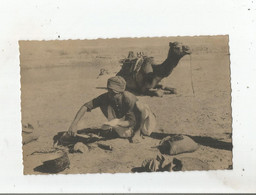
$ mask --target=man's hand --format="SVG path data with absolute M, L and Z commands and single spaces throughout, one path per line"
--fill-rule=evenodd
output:
M 71 136 L 75 136 L 77 131 L 76 128 L 77 130 L 76 126 L 71 125 L 69 129 L 68 130 L 68 134 Z
M 103 124 L 101 127 L 102 130 L 111 130 L 112 128 L 112 127 L 106 124 Z
M 146 138 L 140 133 L 142 132 L 139 131 L 135 132 L 135 134 L 132 138 L 132 142 L 136 144 L 137 143 L 143 142 L 142 141 Z
M 71 124 L 71 125 L 68 130 L 68 134 L 72 136 L 74 136 L 77 132 L 77 125 L 80 120 L 84 115 L 87 110 L 87 107 L 83 105 L 79 110 L 76 115 L 72 123 Z

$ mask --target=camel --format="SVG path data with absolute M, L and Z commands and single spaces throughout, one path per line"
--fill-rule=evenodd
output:
M 176 89 L 164 86 L 159 83 L 171 74 L 173 70 L 178 64 L 181 58 L 185 56 L 192 54 L 189 47 L 178 42 L 169 42 L 169 50 L 167 58 L 162 64 L 154 64 L 153 57 L 149 57 L 145 56 L 142 52 L 137 53 L 137 58 L 134 57 L 134 53 L 130 50 L 128 57 L 120 61 L 123 65 L 121 69 L 116 75 L 121 76 L 126 80 L 127 84 L 126 90 L 143 95 L 158 96 L 162 97 L 164 93 L 171 94 L 176 93 Z

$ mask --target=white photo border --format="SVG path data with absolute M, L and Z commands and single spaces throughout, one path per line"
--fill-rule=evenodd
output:
M 255 104 L 256 94 L 255 69 L 256 33 L 255 23 L 256 13 L 255 1 L 216 0 L 212 1 L 195 0 L 191 1 L 185 0 L 128 0 L 124 1 L 112 0 L 77 1 L 57 0 L 31 0 L 17 1 L 11 0 L 9 1 L 1 1 L 0 14 L 1 29 L 0 40 L 0 125 L 1 129 L 0 144 L 0 192 L 30 192 L 45 193 L 53 192 L 58 193 L 83 192 L 146 192 L 157 193 L 174 192 L 256 192 L 256 186 L 256 144 L 255 140 L 256 114 Z M 20 92 L 19 40 L 67 40 L 132 37 L 192 36 L 199 36 L 201 35 L 229 35 L 230 42 L 232 102 L 233 132 L 233 170 L 219 171 L 199 171 L 171 173 L 117 174 L 56 175 L 38 176 L 23 176 L 21 133 Z

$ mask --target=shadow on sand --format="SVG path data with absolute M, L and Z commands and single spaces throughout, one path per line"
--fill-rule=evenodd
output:
M 87 139 L 76 137 L 70 138 L 73 140 L 69 140 L 74 143 L 80 142 L 87 143 L 92 143 L 101 140 L 109 140 L 113 139 L 120 138 L 116 132 L 107 130 L 108 131 L 96 128 L 85 128 L 87 129 L 78 130 L 77 133 L 82 134 L 95 134 L 103 138 L 97 139 L 99 138 L 91 138 Z M 232 151 L 232 147 L 233 147 L 231 142 L 225 142 L 211 137 L 205 136 L 197 136 L 185 135 L 192 139 L 199 144 L 205 146 L 211 147 L 213 148 L 227 150 Z M 169 134 L 157 132 L 153 132 L 150 136 L 151 138 L 160 140 L 168 136 L 173 136 L 178 134 Z M 65 132 L 63 131 L 64 132 L 60 132 L 52 138 L 55 144 L 62 136 Z M 128 139 L 130 143 L 132 141 Z M 126 139 L 128 138 L 123 138 Z
M 87 129 L 78 130 L 77 133 L 80 134 L 88 135 L 93 134 L 99 136 L 100 138 L 95 137 L 89 138 L 85 138 L 70 136 L 65 136 L 65 134 L 67 131 L 58 132 L 57 135 L 54 136 L 53 139 L 54 144 L 58 143 L 56 144 L 60 145 L 67 146 L 76 144 L 77 142 L 81 142 L 86 144 L 95 142 L 101 140 L 109 140 L 117 138 L 120 138 L 116 132 L 108 130 L 104 130 L 96 128 L 85 128 Z

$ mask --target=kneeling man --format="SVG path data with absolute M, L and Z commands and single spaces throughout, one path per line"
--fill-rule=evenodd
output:
M 143 134 L 149 136 L 155 127 L 156 121 L 155 116 L 147 105 L 139 102 L 135 95 L 125 90 L 126 86 L 126 81 L 120 76 L 116 76 L 108 79 L 107 86 L 108 90 L 109 91 L 105 93 L 84 104 L 79 110 L 76 115 L 68 131 L 71 134 L 77 132 L 77 125 L 80 119 L 84 116 L 85 112 L 89 112 L 99 106 L 102 112 L 109 121 L 103 124 L 103 128 L 106 127 L 113 130 L 121 137 L 129 138 L 133 137 L 135 132 L 138 132 L 137 135 Z

